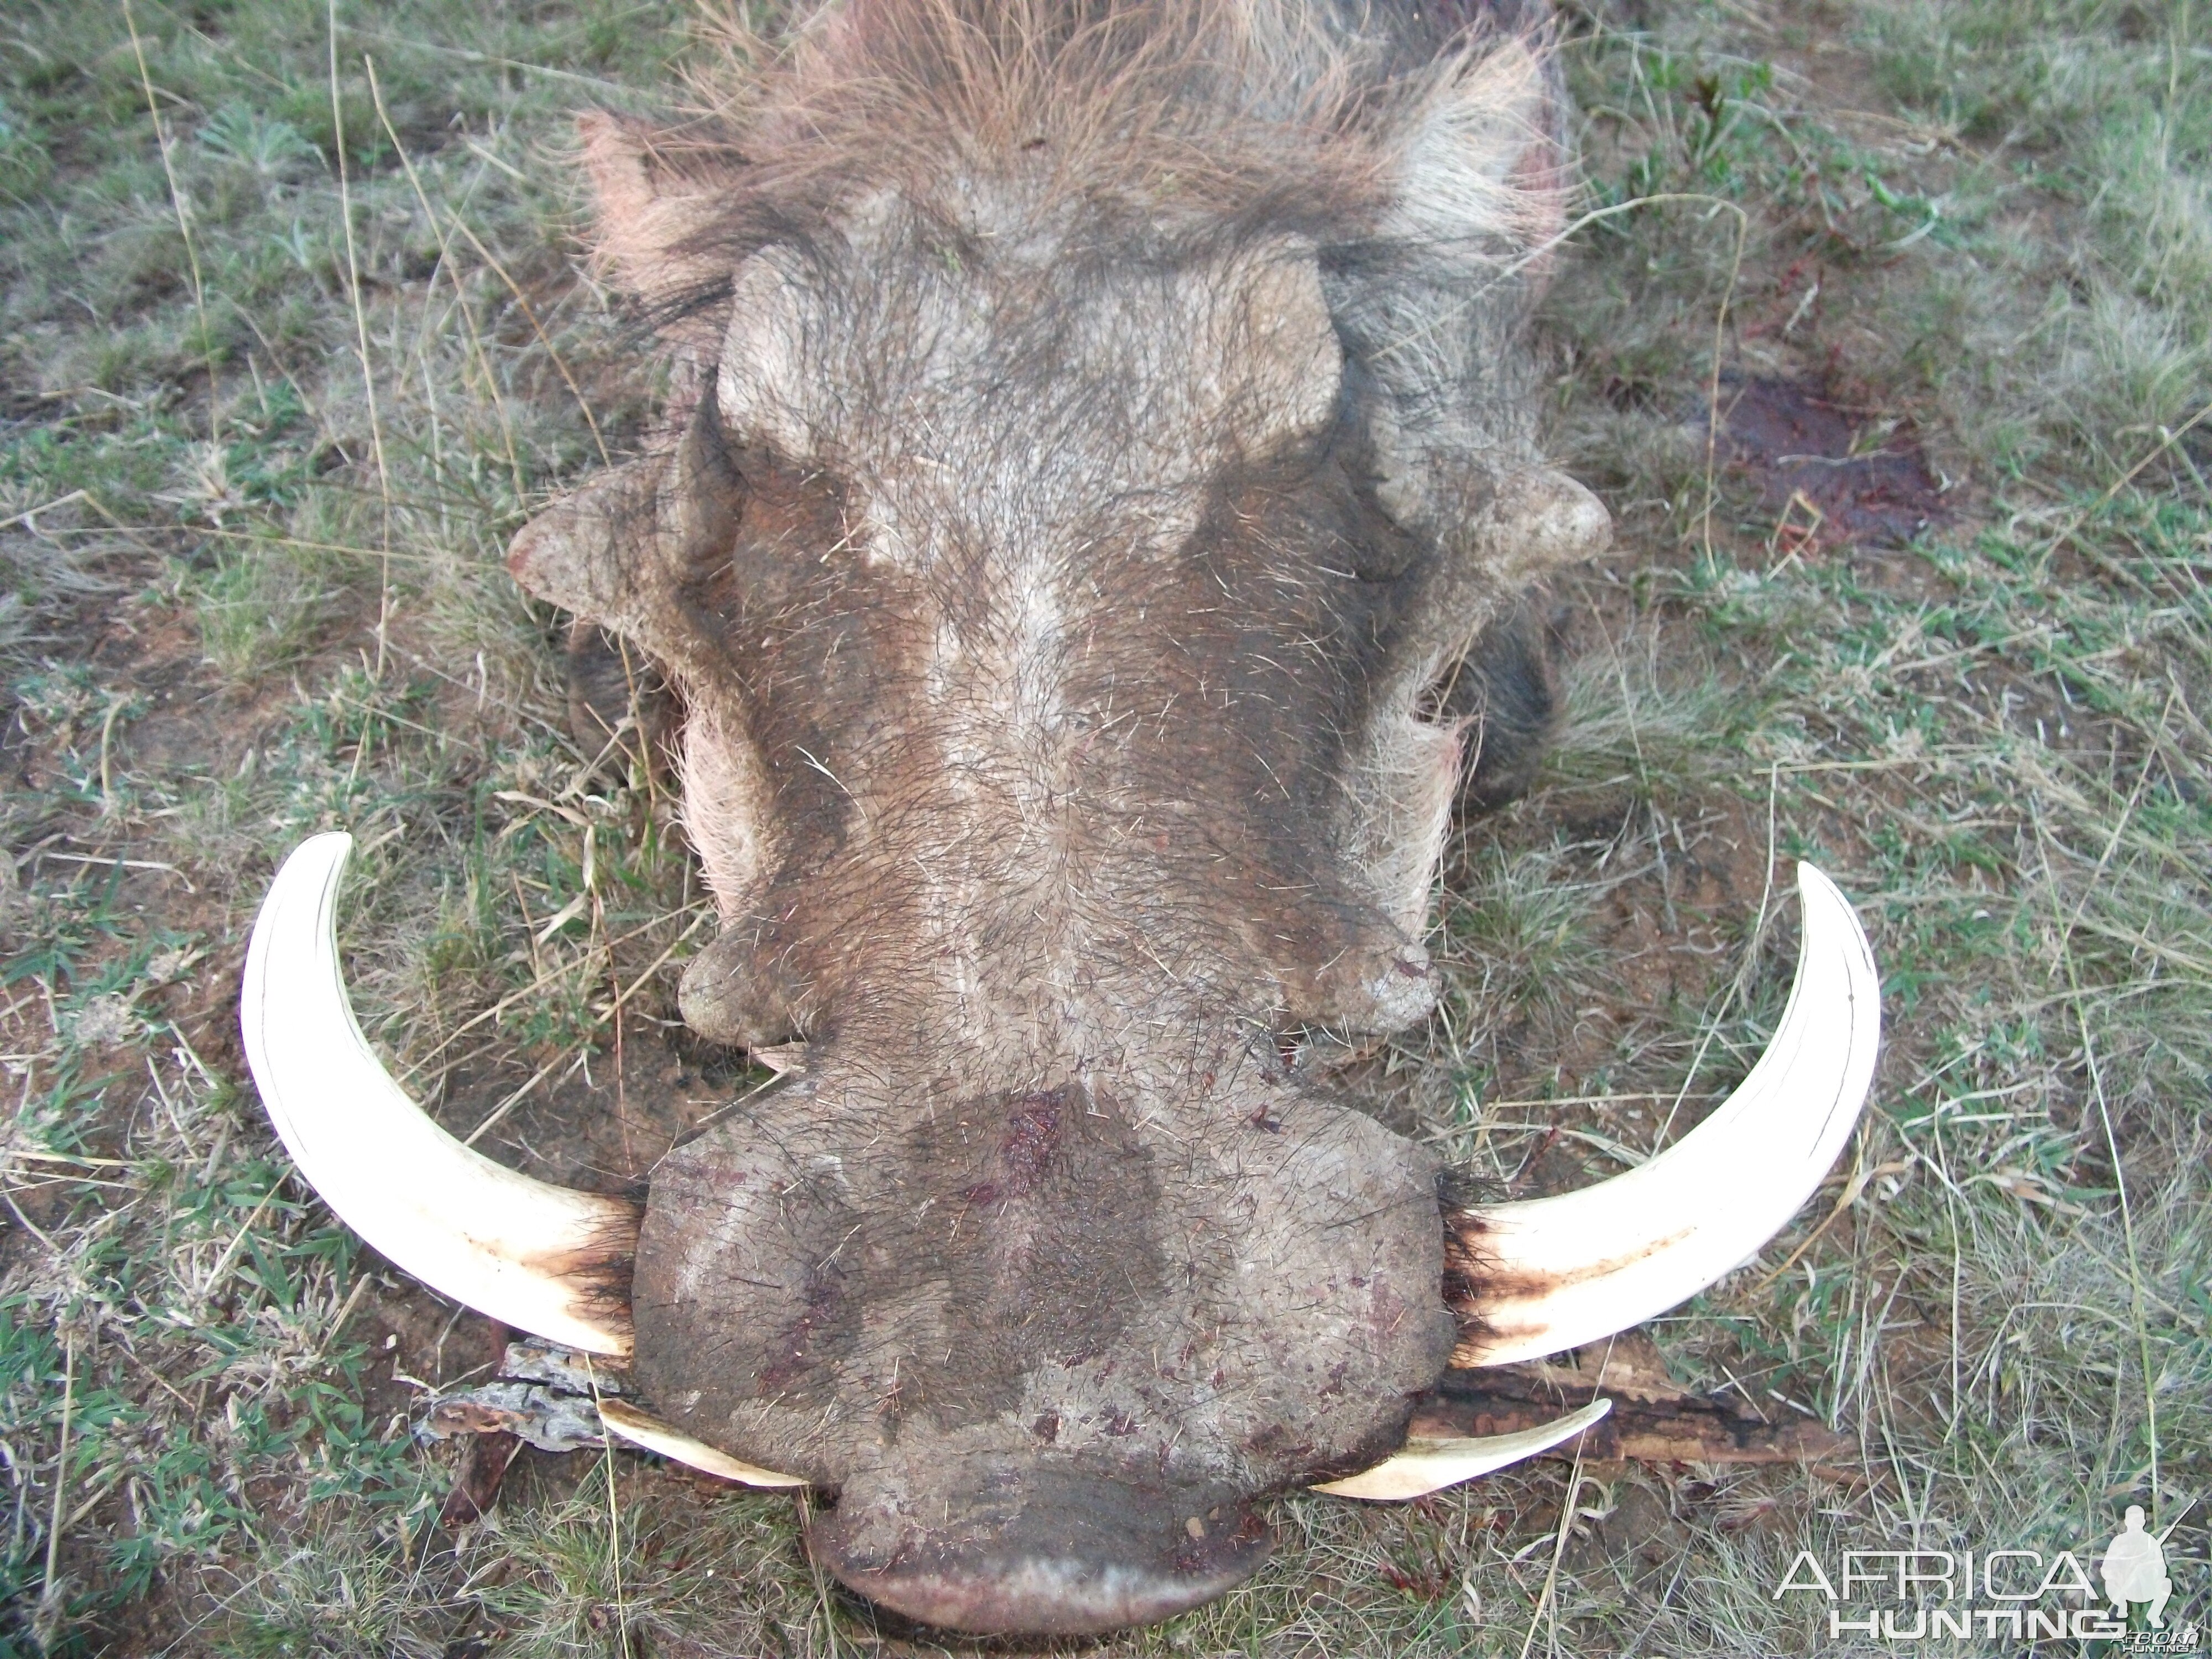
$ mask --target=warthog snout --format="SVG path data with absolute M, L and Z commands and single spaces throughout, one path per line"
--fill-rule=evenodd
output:
M 712 1443 L 738 1443 L 838 1494 L 836 1511 L 815 1528 L 825 1564 L 855 1588 L 929 1621 L 982 1631 L 1097 1629 L 1202 1600 L 1256 1565 L 1265 1549 L 1240 1500 L 1310 1474 L 1364 1469 L 1398 1445 L 1415 1395 L 1442 1366 L 1455 1328 L 1435 1296 L 1443 1263 L 1433 1160 L 1365 1117 L 1246 1058 L 1192 1079 L 1127 1069 L 1087 1083 L 939 1098 L 870 1076 L 835 1062 L 671 1154 L 656 1172 L 641 1236 L 635 1297 L 641 1380 L 674 1428 Z

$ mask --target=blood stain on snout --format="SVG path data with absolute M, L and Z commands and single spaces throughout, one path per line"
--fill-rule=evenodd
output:
M 907 1188 L 917 1196 L 892 1218 L 868 1223 L 872 1279 L 860 1294 L 902 1300 L 919 1277 L 941 1286 L 947 1311 L 957 1310 L 966 1332 L 954 1352 L 915 1352 L 900 1365 L 915 1401 L 965 1421 L 1006 1409 L 1018 1401 L 1022 1379 L 1042 1364 L 1076 1364 L 1110 1346 L 1158 1279 L 1158 1194 L 1148 1154 L 1113 1101 L 1074 1085 L 971 1103 L 917 1126 L 908 1139 Z
M 1060 1138 L 1062 1115 L 1066 1106 L 1066 1091 L 1050 1091 L 1025 1095 L 1007 1115 L 1006 1131 L 998 1150 L 998 1174 L 963 1191 L 963 1197 L 973 1206 L 988 1206 L 1005 1199 L 1026 1197 L 1045 1176 L 1049 1160 Z
M 1015 1194 L 1026 1192 L 1042 1175 L 1060 1134 L 1062 1114 L 1066 1105 L 1066 1091 L 1056 1091 L 1028 1096 L 1008 1116 L 1006 1133 L 1000 1146 L 1000 1156 Z
M 805 1290 L 804 1311 L 784 1328 L 768 1351 L 768 1361 L 758 1375 L 758 1392 L 764 1399 L 780 1393 L 805 1372 L 816 1358 L 814 1340 L 817 1332 L 836 1328 L 843 1291 L 841 1274 L 834 1265 L 826 1265 L 810 1276 Z

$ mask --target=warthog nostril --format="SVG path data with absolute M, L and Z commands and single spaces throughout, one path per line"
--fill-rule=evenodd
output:
M 809 1549 L 843 1583 L 886 1608 L 927 1624 L 979 1634 L 1086 1634 L 1162 1620 L 1218 1595 L 1254 1572 L 1270 1553 L 1269 1534 L 1255 1511 L 1220 1489 L 1154 1484 L 1072 1471 L 1000 1464 L 980 1474 L 971 1466 L 961 1471 L 974 1483 L 954 1492 L 867 1476 L 848 1483 L 838 1509 L 817 1518 L 808 1534 Z

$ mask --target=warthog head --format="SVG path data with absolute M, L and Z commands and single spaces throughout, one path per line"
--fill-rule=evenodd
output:
M 386 1080 L 346 1017 L 327 922 L 343 840 L 312 842 L 279 878 L 258 932 L 246 1012 L 256 1076 L 296 1158 L 337 1211 L 404 1267 L 507 1321 L 580 1347 L 627 1353 L 657 1416 L 614 1426 L 708 1467 L 836 1493 L 809 1546 L 848 1584 L 916 1618 L 973 1631 L 1084 1631 L 1157 1619 L 1220 1593 L 1266 1553 L 1254 1496 L 1315 1482 L 1401 1497 L 1528 1448 L 1401 1450 L 1413 1401 L 1447 1365 L 1531 1356 L 1608 1333 L 1680 1300 L 1753 1252 L 1803 1200 L 1850 1131 L 1872 1058 L 1871 969 L 1847 907 L 1809 875 L 1806 966 L 1777 1053 L 1714 1120 L 1666 1158 L 1593 1194 L 1465 1212 L 1441 1203 L 1436 1159 L 1284 1063 L 1279 1036 L 1297 1024 L 1376 1033 L 1421 1020 L 1435 990 L 1423 939 L 1434 870 L 1474 732 L 1447 687 L 1483 626 L 1544 570 L 1601 549 L 1607 516 L 1534 447 L 1522 315 L 1563 217 L 1557 92 L 1530 22 L 1292 0 L 853 0 L 814 19 L 745 103 L 708 135 L 590 119 L 585 143 L 612 266 L 668 323 L 679 384 L 670 441 L 546 511 L 516 539 L 510 564 L 526 588 L 641 646 L 681 693 L 685 823 L 720 911 L 720 936 L 684 973 L 682 1012 L 703 1036 L 754 1048 L 804 1042 L 793 1078 L 662 1159 L 643 1208 L 531 1183 L 454 1146 Z

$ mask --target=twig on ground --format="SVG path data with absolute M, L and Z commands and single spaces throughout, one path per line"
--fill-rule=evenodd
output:
M 209 326 L 202 272 L 184 196 L 175 173 L 168 135 L 161 116 L 131 0 L 124 0 L 124 14 L 149 115 L 153 122 L 169 197 L 185 252 L 209 382 L 209 435 L 211 442 L 221 443 L 221 408 L 213 337 Z
M 60 1613 L 57 1571 L 58 1548 L 64 1524 L 64 1502 L 67 1487 L 68 1462 L 74 1402 L 74 1379 L 76 1349 L 74 1333 L 64 1335 L 64 1390 L 59 1428 L 53 1498 L 45 1558 L 44 1576 L 38 1612 L 39 1623 L 50 1628 Z
M 326 0 L 329 90 L 344 244 L 347 258 L 347 288 L 352 312 L 382 508 L 380 543 L 386 556 L 381 568 L 374 678 L 382 680 L 391 604 L 389 556 L 392 504 L 391 481 L 381 432 L 374 368 L 370 356 L 352 212 L 345 131 L 338 71 L 336 0 Z
M 108 855 L 88 855 L 74 854 L 46 848 L 30 855 L 35 859 L 48 859 L 94 866 L 112 866 L 167 873 L 176 876 L 190 893 L 197 890 L 185 873 L 173 865 L 155 860 L 134 860 Z

